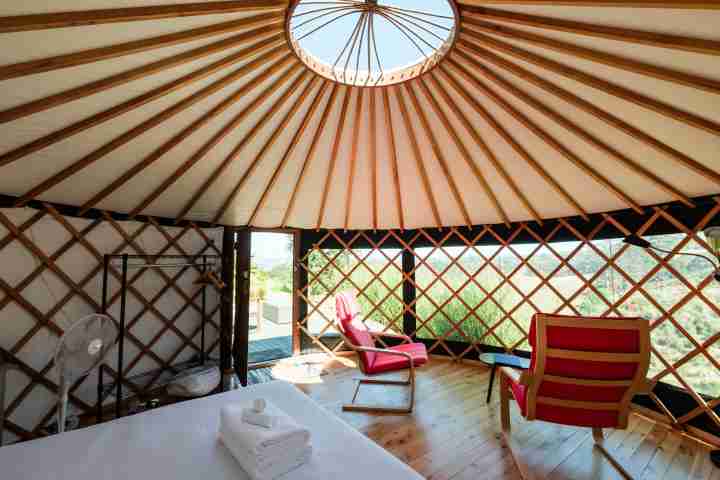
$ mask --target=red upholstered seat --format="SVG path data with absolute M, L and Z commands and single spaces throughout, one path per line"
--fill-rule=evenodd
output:
M 409 360 L 405 357 L 384 353 L 378 353 L 375 357 L 374 361 L 366 371 L 365 373 L 374 374 L 408 368 L 410 367 Z M 404 352 L 410 354 L 412 358 L 414 366 L 419 366 L 427 363 L 428 357 L 425 345 L 421 343 L 412 343 L 390 347 L 390 350 Z
M 371 334 L 359 319 L 360 308 L 353 292 L 342 292 L 336 296 L 336 315 L 341 329 L 347 338 L 354 346 L 375 348 L 375 344 Z M 387 353 L 368 352 L 358 351 L 361 366 L 363 371 L 368 374 L 374 374 L 409 368 L 411 364 L 406 357 Z M 426 347 L 421 343 L 405 343 L 388 349 L 411 354 L 414 366 L 419 366 L 427 362 L 428 358 Z
M 580 360 L 553 357 L 549 352 L 544 359 L 545 363 L 543 371 L 538 371 L 536 314 L 532 321 L 529 336 L 532 349 L 530 373 L 536 376 L 539 384 L 536 396 L 540 398 L 584 402 L 597 402 L 620 403 L 630 386 L 593 386 L 551 381 L 559 377 L 568 379 L 632 381 L 639 366 L 639 362 L 610 362 L 594 360 Z M 628 329 L 583 328 L 583 324 L 595 320 L 629 320 L 609 317 L 580 317 L 553 315 L 555 319 L 577 320 L 577 327 L 550 325 L 546 327 L 546 349 L 570 351 L 635 354 L 640 352 L 640 330 Z M 619 410 L 602 410 L 575 408 L 553 405 L 546 401 L 536 401 L 534 419 L 575 426 L 607 428 L 619 426 Z M 515 382 L 509 377 L 510 389 L 519 406 L 524 417 L 528 417 L 528 386 Z

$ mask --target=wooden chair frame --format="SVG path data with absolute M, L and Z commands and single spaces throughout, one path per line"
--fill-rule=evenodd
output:
M 358 354 L 358 364 L 364 375 L 373 375 L 366 372 L 364 365 L 359 358 L 361 352 L 372 352 L 380 354 L 386 354 L 405 357 L 409 361 L 408 377 L 404 380 L 385 380 L 377 378 L 357 378 L 351 402 L 342 406 L 343 411 L 348 411 L 378 413 L 405 414 L 412 413 L 414 408 L 415 390 L 415 371 L 416 367 L 411 355 L 407 353 L 386 348 L 364 347 L 354 345 L 343 333 L 342 335 L 345 342 L 354 352 Z M 361 387 L 364 384 L 396 386 L 405 386 L 409 388 L 410 397 L 408 402 L 404 406 L 394 407 L 380 405 L 362 404 L 355 403 Z M 409 337 L 402 335 L 395 335 L 383 333 L 377 333 L 368 331 L 375 341 L 378 336 L 391 337 L 409 341 Z M 384 372 L 375 375 L 381 375 L 388 372 Z
M 618 428 L 622 429 L 627 428 L 631 401 L 635 394 L 651 392 L 654 386 L 646 377 L 650 361 L 649 323 L 641 318 L 629 319 L 588 319 L 582 328 L 613 329 L 633 329 L 638 331 L 640 342 L 638 353 L 609 353 L 556 349 L 547 348 L 547 326 L 572 327 L 579 327 L 576 320 L 539 314 L 536 318 L 536 361 L 533 371 L 520 371 L 507 367 L 500 367 L 500 385 L 501 423 L 503 436 L 510 449 L 521 476 L 526 480 L 534 477 L 522 460 L 513 450 L 513 444 L 510 434 L 511 427 L 509 406 L 512 395 L 510 388 L 511 381 L 526 386 L 526 420 L 531 421 L 536 420 L 536 407 L 538 403 L 550 405 L 591 410 L 618 410 Z M 609 362 L 638 362 L 638 367 L 632 380 L 590 380 L 550 375 L 545 373 L 547 356 L 577 360 L 599 360 Z M 558 399 L 539 396 L 539 388 L 544 380 L 571 385 L 582 386 L 628 387 L 620 402 L 592 402 Z M 602 428 L 592 428 L 594 442 L 594 446 L 624 478 L 632 480 L 631 476 L 603 445 L 604 437 Z

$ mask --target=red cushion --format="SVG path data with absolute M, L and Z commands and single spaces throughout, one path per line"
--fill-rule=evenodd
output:
M 344 324 L 344 330 L 347 337 L 354 346 L 371 347 L 375 347 L 374 341 L 368 330 L 363 327 L 359 327 L 354 324 L 357 322 L 348 322 Z M 376 361 L 377 353 L 373 352 L 367 352 L 359 351 L 358 354 L 364 371 L 368 372 Z
M 360 311 L 354 292 L 347 291 L 336 294 L 336 315 L 340 328 L 347 338 L 354 346 L 369 347 L 376 347 L 372 337 L 365 326 L 361 321 L 355 320 L 356 316 Z M 361 365 L 363 371 L 367 372 L 374 362 L 377 354 L 374 352 L 358 352 Z
M 589 410 L 554 406 L 538 403 L 536 407 L 536 418 L 544 421 L 573 426 L 611 428 L 618 426 L 618 413 L 614 411 Z M 527 386 L 510 381 L 511 391 L 518 404 L 523 417 L 527 416 L 527 405 L 526 400 Z M 543 391 L 550 382 L 545 382 L 540 389 L 539 396 L 556 397 L 551 392 Z M 577 391 L 578 387 L 565 385 L 561 386 L 569 391 Z M 587 398 L 583 395 L 575 396 L 575 400 L 583 400 L 592 401 L 592 398 Z M 595 401 L 614 401 L 606 398 L 596 398 Z M 612 391 L 617 395 L 617 389 L 607 389 Z M 558 386 L 561 384 L 552 384 Z
M 640 351 L 640 338 L 638 330 L 584 328 L 583 324 L 599 319 L 606 320 L 620 319 L 615 317 L 586 317 L 551 315 L 557 317 L 577 320 L 577 327 L 547 326 L 547 347 L 556 349 L 616 353 L 635 353 Z M 633 362 L 609 362 L 566 359 L 547 357 L 545 367 L 545 374 L 572 378 L 610 380 L 631 380 L 634 376 L 639 364 Z M 538 403 L 535 410 L 535 417 L 540 420 L 570 425 L 608 428 L 617 426 L 618 411 L 589 410 L 555 406 Z M 626 391 L 626 387 L 597 387 L 570 385 L 547 381 L 542 381 L 538 391 L 538 396 L 559 399 L 593 402 L 619 402 Z M 511 384 L 511 389 L 525 417 L 526 414 L 526 386 Z M 530 344 L 536 347 L 536 320 L 533 316 L 530 329 Z M 536 349 L 533 348 L 530 370 L 534 372 L 536 363 Z
M 370 368 L 365 372 L 373 374 L 409 368 L 409 361 L 406 357 L 398 355 L 394 355 L 386 353 L 378 353 Z M 412 343 L 390 347 L 391 350 L 403 352 L 410 354 L 413 360 L 413 366 L 419 366 L 428 362 L 428 356 L 426 346 L 422 343 Z

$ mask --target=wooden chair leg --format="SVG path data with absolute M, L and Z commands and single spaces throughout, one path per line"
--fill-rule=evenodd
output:
M 626 480 L 633 480 L 633 478 L 627 470 L 605 449 L 604 444 L 604 437 L 603 432 L 601 428 L 593 428 L 592 431 L 593 432 L 594 446 L 611 464 Z
M 501 424 L 503 432 L 510 432 L 511 427 L 510 424 L 510 414 L 509 410 L 510 398 L 509 382 L 506 376 L 500 371 L 500 398 L 501 420 Z
M 414 408 L 415 390 L 415 367 L 409 368 L 409 374 L 407 380 L 393 380 L 371 379 L 358 379 L 351 403 L 343 405 L 343 411 L 351 411 L 371 413 L 382 413 L 405 414 L 412 413 Z M 410 398 L 408 404 L 402 407 L 387 407 L 380 405 L 376 405 L 356 404 L 355 402 L 362 384 L 390 385 L 401 386 L 408 386 Z

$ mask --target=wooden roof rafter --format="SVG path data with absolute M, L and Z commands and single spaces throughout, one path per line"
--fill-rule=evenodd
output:
M 141 123 L 85 156 L 36 186 L 19 198 L 15 205 L 21 206 L 62 182 L 78 172 L 151 129 L 158 126 L 168 119 L 187 109 L 238 80 L 262 65 L 267 59 L 271 59 L 286 51 L 283 46 L 279 46 L 259 58 L 246 64 L 197 92 L 192 93 L 184 99 Z M 232 64 L 248 56 L 242 51 L 243 55 L 233 60 Z
M 345 127 L 347 112 L 352 91 L 351 87 L 345 87 L 343 99 L 339 119 L 332 146 L 327 173 L 325 177 L 324 187 L 322 191 L 322 195 L 317 218 L 316 227 L 318 230 L 323 222 L 327 200 L 336 164 L 341 141 Z
M 428 138 L 433 152 L 441 168 L 443 175 L 460 210 L 463 218 L 468 226 L 473 225 L 470 215 L 451 172 L 449 168 L 448 163 L 437 140 L 436 136 L 424 110 L 423 109 L 413 88 L 410 83 L 405 83 L 404 85 L 413 106 L 420 120 L 420 124 L 423 128 Z
M 667 103 L 657 100 L 602 79 L 565 64 L 558 62 L 469 29 L 463 29 L 458 43 L 464 43 L 469 40 L 473 43 L 480 43 L 489 47 L 570 79 L 659 114 L 671 119 L 716 135 L 720 135 L 720 124 L 690 112 L 679 109 Z
M 402 196 L 399 174 L 398 156 L 391 110 L 388 89 L 382 89 L 383 108 L 388 136 L 388 148 L 391 159 L 391 164 L 397 211 L 400 230 L 404 230 L 405 225 Z
M 619 117 L 603 110 L 569 91 L 554 84 L 544 79 L 515 63 L 510 62 L 488 50 L 472 44 L 460 44 L 459 46 L 487 60 L 518 77 L 558 97 L 598 119 L 683 165 L 715 183 L 720 183 L 720 174 L 691 158 L 685 154 L 625 121 Z
M 588 220 L 588 214 L 575 198 L 569 194 L 565 188 L 524 148 L 520 145 L 517 141 L 505 128 L 501 126 L 497 120 L 484 109 L 477 110 L 490 125 L 492 129 L 502 137 L 525 162 L 532 169 L 567 203 L 574 208 L 578 215 Z M 474 78 L 465 68 L 454 62 L 448 62 L 448 65 L 460 74 L 467 80 L 472 82 Z M 439 70 L 445 74 L 445 78 L 450 80 L 450 85 L 458 91 L 462 88 L 458 81 L 446 70 L 446 66 L 442 65 Z
M 361 129 L 361 124 L 363 105 L 363 100 L 365 91 L 365 87 L 357 87 L 353 89 L 357 91 L 356 99 L 355 112 L 352 129 L 351 144 L 351 151 L 349 159 L 349 164 L 344 213 L 344 229 L 348 230 L 350 216 L 352 205 L 354 179 L 358 155 L 359 141 L 359 136 Z
M 282 156 L 271 177 L 264 189 L 260 198 L 253 209 L 252 213 L 248 220 L 247 224 L 252 224 L 258 213 L 265 203 L 268 195 L 275 185 L 279 176 L 283 170 L 292 154 L 298 146 L 299 142 L 309 125 L 310 120 L 319 106 L 323 96 L 328 87 L 331 82 L 323 80 L 310 105 L 301 122 L 300 126 L 295 132 L 287 148 Z
M 483 191 L 507 226 L 511 225 L 509 219 L 492 189 L 479 168 L 473 159 L 471 153 L 462 141 L 460 137 L 427 84 L 424 77 L 419 77 L 418 80 L 421 90 L 430 104 L 433 110 L 453 140 L 461 155 L 481 186 Z M 433 76 L 429 76 L 431 80 L 435 83 L 437 79 Z
M 463 19 L 463 26 L 468 26 L 470 30 L 479 31 L 487 34 L 500 36 L 564 54 L 602 64 L 625 71 L 646 76 L 715 94 L 720 94 L 720 81 L 651 64 L 626 58 L 618 55 L 605 53 L 601 51 L 584 47 L 506 26 L 481 21 L 471 18 Z
M 720 55 L 720 42 L 707 39 L 682 36 L 648 31 L 594 24 L 526 14 L 489 8 L 466 5 L 462 5 L 461 9 L 463 16 L 523 25 L 540 28 L 546 30 L 570 33 L 580 35 L 607 39 L 625 43 L 632 43 L 660 48 L 677 50 L 712 55 Z
M 283 45 L 278 37 L 277 41 L 261 42 L 185 75 L 143 94 L 130 99 L 122 103 L 55 131 L 40 138 L 0 155 L 0 166 L 6 165 L 33 153 L 46 148 L 56 143 L 67 139 L 79 133 L 108 121 L 120 115 L 134 110 L 146 104 L 203 79 L 225 68 L 240 62 L 257 53 L 275 45 L 275 53 L 288 49 Z
M 257 134 L 262 130 L 284 105 L 307 78 L 309 74 L 306 70 L 302 70 L 289 87 L 285 90 L 280 98 L 266 111 L 262 117 L 242 139 L 234 148 L 231 152 L 196 191 L 191 198 L 182 208 L 176 218 L 178 223 L 183 220 L 198 201 L 205 194 L 212 184 L 216 182 L 224 171 L 237 159 L 240 153 Z M 254 105 L 258 105 L 262 102 L 259 97 L 258 100 Z M 284 74 L 288 76 L 292 73 L 288 71 Z
M 247 106 L 198 149 L 187 161 L 182 164 L 159 186 L 130 211 L 129 216 L 133 218 L 138 215 L 175 183 L 187 172 L 196 165 L 216 146 L 239 126 L 241 122 L 259 108 L 265 99 L 271 95 L 292 77 L 293 73 L 297 72 L 300 68 L 300 62 L 293 62 L 289 69 L 282 73 L 274 82 L 269 85 Z M 265 78 L 261 77 L 252 81 L 248 85 L 250 89 L 256 88 Z M 226 168 L 225 163 L 229 163 L 231 159 L 227 158 L 219 168 L 218 176 Z M 194 194 L 200 196 L 200 189 Z M 208 184 L 212 176 L 205 180 Z M 210 185 L 201 187 L 207 189 Z
M 496 84 L 501 88 L 532 107 L 565 128 L 617 160 L 620 164 L 637 173 L 658 187 L 669 193 L 678 200 L 691 207 L 695 205 L 691 199 L 685 194 L 667 182 L 614 148 L 608 145 L 556 111 L 548 107 L 543 103 L 528 93 L 521 90 L 499 76 L 477 60 L 472 58 L 462 50 L 458 50 L 456 54 L 471 62 L 477 72 Z
M 402 116 L 404 126 L 409 138 L 414 160 L 422 181 L 423 188 L 432 211 L 437 227 L 442 228 L 443 224 L 437 204 L 424 162 L 422 152 L 420 148 L 415 130 L 404 99 L 401 87 L 393 87 L 393 91 L 397 100 Z
M 269 150 L 277 141 L 280 135 L 285 129 L 290 121 L 298 111 L 300 107 L 308 97 L 319 78 L 318 76 L 313 75 L 303 88 L 298 98 L 291 106 L 288 112 L 284 114 L 281 120 L 272 132 L 270 136 L 250 164 L 244 171 L 242 175 L 214 217 L 211 223 L 217 223 L 223 216 L 245 184 L 255 171 L 267 154 Z M 305 76 L 310 73 L 305 71 L 301 76 Z
M 99 47 L 83 51 L 8 65 L 0 66 L 0 81 L 15 78 L 106 60 L 203 39 L 208 37 L 237 31 L 253 26 L 282 22 L 283 18 L 280 13 L 267 13 L 249 17 L 151 38 L 136 40 L 120 44 L 103 47 Z
M 144 21 L 193 16 L 268 10 L 283 11 L 287 6 L 287 0 L 228 0 L 224 1 L 215 1 L 169 5 L 162 5 L 61 12 L 0 17 L 0 33 L 50 29 L 105 24 L 110 23 Z
M 289 64 L 294 60 L 291 54 L 287 53 L 249 82 L 243 85 L 208 112 L 193 122 L 147 156 L 80 207 L 80 214 L 83 214 L 95 206 L 159 159 L 199 130 L 209 122 L 241 100 L 258 85 Z M 246 74 L 262 65 L 264 62 L 251 63 L 247 64 L 252 67 Z
M 461 72 L 466 79 L 472 81 L 473 85 L 481 91 L 497 105 L 526 128 L 532 132 L 563 157 L 580 170 L 617 197 L 624 203 L 637 212 L 642 214 L 643 210 L 640 205 L 611 181 L 585 162 L 563 145 L 558 142 L 553 136 L 511 105 L 476 77 L 470 74 L 466 69 L 459 68 L 451 58 L 450 63 L 456 70 Z M 471 61 L 472 66 L 476 67 L 475 63 Z
M 281 227 L 288 227 L 287 221 L 293 211 L 298 193 L 301 188 L 306 177 L 306 172 L 310 165 L 314 156 L 320 139 L 325 127 L 330 112 L 334 106 L 338 91 L 340 87 L 337 83 L 334 83 L 328 100 L 322 114 L 318 125 L 314 133 L 310 146 L 300 169 L 281 222 Z
M 272 35 L 279 40 L 282 33 L 282 24 L 274 23 L 256 28 L 202 47 L 198 48 L 154 62 L 114 75 L 35 100 L 21 105 L 9 108 L 0 112 L 0 124 L 12 121 L 72 102 L 122 85 L 193 61 L 221 51 Z

